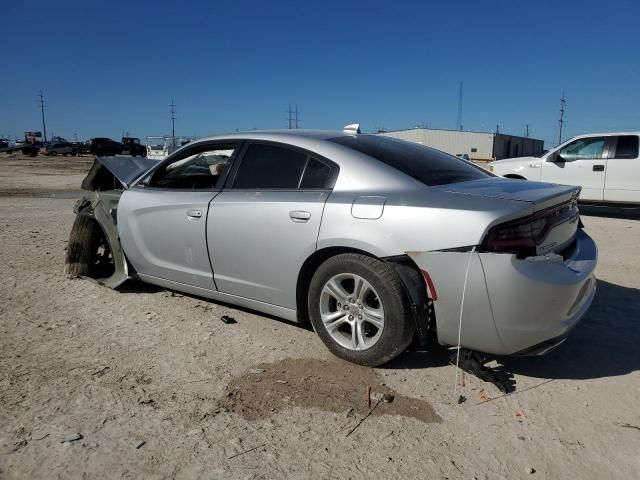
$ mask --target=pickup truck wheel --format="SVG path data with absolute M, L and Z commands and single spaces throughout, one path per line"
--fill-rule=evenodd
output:
M 316 271 L 311 282 L 308 295 L 308 305 L 312 326 L 329 350 L 337 356 L 348 361 L 367 366 L 376 366 L 386 363 L 404 351 L 413 338 L 415 327 L 411 319 L 408 302 L 397 274 L 384 262 L 365 255 L 348 253 L 335 256 L 325 261 Z

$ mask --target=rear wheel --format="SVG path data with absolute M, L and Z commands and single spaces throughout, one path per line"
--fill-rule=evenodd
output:
M 318 268 L 311 282 L 308 298 L 308 307 L 313 327 L 330 351 L 339 357 L 352 362 L 369 366 L 376 366 L 387 362 L 404 351 L 412 339 L 415 329 L 410 317 L 408 303 L 397 274 L 384 262 L 364 255 L 351 253 L 338 255 L 327 260 Z

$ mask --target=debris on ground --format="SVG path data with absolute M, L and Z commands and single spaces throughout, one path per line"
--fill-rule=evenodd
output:
M 61 443 L 69 443 L 74 442 L 80 440 L 84 438 L 82 434 L 78 433 L 74 433 L 76 434 L 72 434 L 62 439 Z
M 228 458 L 228 459 L 232 459 L 245 454 L 251 452 L 260 448 L 266 446 L 266 444 L 262 444 L 260 445 L 259 445 L 250 449 L 240 452 L 229 457 Z
M 142 440 L 144 441 L 141 441 L 137 444 L 135 448 L 138 449 L 139 449 L 146 444 L 146 441 Z
M 496 386 L 502 393 L 509 393 L 510 387 L 500 380 L 495 374 L 492 369 L 484 365 L 485 359 L 475 351 L 464 349 L 460 349 L 458 366 L 462 370 Z M 457 352 L 451 356 L 450 361 L 451 365 L 456 365 Z
M 260 374 L 265 372 L 265 369 L 257 368 L 251 368 L 249 371 L 249 373 L 254 374 Z
M 227 315 L 224 315 L 220 318 L 223 323 L 228 324 L 233 324 L 237 323 L 237 322 L 234 318 Z
M 460 404 L 464 403 L 467 399 L 464 395 L 460 395 L 457 401 L 458 404 Z
M 534 468 L 530 467 L 529 466 L 526 470 L 527 473 L 529 474 L 533 474 L 537 471 Z
M 620 427 L 633 429 L 640 430 L 640 426 L 633 425 L 628 423 L 624 423 L 624 424 L 617 423 L 616 425 L 620 426 Z

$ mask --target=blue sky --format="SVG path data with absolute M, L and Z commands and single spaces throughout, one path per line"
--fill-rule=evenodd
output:
M 564 89 L 567 101 L 566 135 L 591 131 L 640 129 L 640 2 L 545 1 L 365 2 L 238 1 L 152 2 L 29 1 L 2 0 L 0 99 L 0 134 L 21 136 L 25 130 L 42 129 L 36 96 L 42 89 L 46 98 L 47 131 L 70 139 L 97 136 L 120 137 L 123 129 L 139 136 L 170 133 L 169 104 L 173 98 L 177 106 L 176 134 L 199 135 L 257 128 L 286 128 L 288 104 L 298 104 L 302 128 L 341 128 L 344 124 L 359 121 L 365 130 L 409 128 L 422 123 L 435 128 L 456 128 L 459 81 L 464 81 L 463 118 L 464 129 L 491 131 L 500 123 L 500 132 L 522 134 L 528 122 L 531 136 L 555 142 L 560 97 Z

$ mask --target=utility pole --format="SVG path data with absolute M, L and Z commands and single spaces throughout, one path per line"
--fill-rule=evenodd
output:
M 170 106 L 170 118 L 172 122 L 172 146 L 175 146 L 175 116 L 176 112 L 175 109 L 176 105 L 174 103 L 174 99 L 172 98 Z
M 292 126 L 292 119 L 291 114 L 292 116 L 291 104 L 289 104 L 288 111 L 287 110 L 288 116 L 288 129 L 291 130 Z
M 558 144 L 562 144 L 562 133 L 564 121 L 564 116 L 566 103 L 564 90 L 560 101 L 560 105 L 561 105 L 559 113 L 560 113 L 559 120 L 559 137 Z
M 461 81 L 459 85 L 459 93 L 458 106 L 457 115 L 456 128 L 461 131 L 463 130 L 462 119 L 462 104 L 463 86 L 463 82 Z
M 295 110 L 295 129 L 299 129 L 299 121 L 298 110 L 298 106 L 296 103 Z
M 41 90 L 39 96 L 38 94 L 38 99 L 41 110 L 42 118 L 44 141 L 46 144 L 47 140 L 46 127 L 44 111 L 44 96 L 42 91 Z
M 496 124 L 496 134 L 499 134 L 499 124 Z
M 525 124 L 525 137 L 528 138 L 529 136 L 529 124 Z
M 296 103 L 295 107 L 295 111 L 294 109 L 293 111 L 290 103 L 289 106 L 287 113 L 288 113 L 288 129 L 290 130 L 295 128 L 296 129 L 300 128 L 300 123 L 298 111 L 298 106 Z

